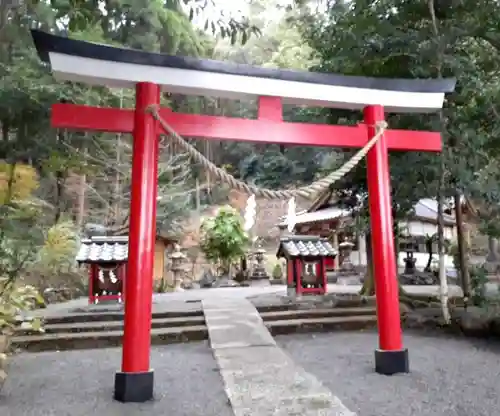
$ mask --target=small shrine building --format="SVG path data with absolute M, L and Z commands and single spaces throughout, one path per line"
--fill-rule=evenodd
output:
M 289 295 L 296 295 L 311 294 L 324 295 L 327 291 L 327 275 L 326 264 L 328 260 L 333 260 L 337 256 L 337 252 L 326 238 L 322 238 L 314 236 L 289 235 L 280 239 L 280 243 L 276 255 L 278 259 L 282 258 L 286 258 L 286 274 L 287 290 Z
M 354 235 L 348 231 L 352 222 L 351 211 L 339 207 L 334 191 L 329 190 L 319 196 L 307 210 L 296 213 L 294 233 L 301 235 L 308 235 L 328 238 L 335 250 L 339 253 L 339 244 L 345 241 L 349 241 L 353 244 L 350 256 L 350 262 L 355 266 L 366 266 L 367 262 L 365 234 Z M 427 236 L 431 236 L 437 233 L 437 201 L 427 198 L 419 201 L 415 204 L 413 214 L 399 223 L 413 243 L 417 251 L 413 255 L 416 259 L 416 269 L 423 269 L 427 263 L 429 257 L 427 252 L 425 243 Z M 456 223 L 454 215 L 447 213 L 444 217 L 444 238 L 454 243 L 457 238 Z M 402 241 L 398 261 L 398 266 L 404 268 L 404 259 L 406 255 L 406 243 Z M 337 270 L 339 266 L 337 260 L 327 259 L 327 271 Z M 445 259 L 446 268 L 454 268 L 452 256 L 447 255 Z M 282 227 L 286 225 L 286 217 L 278 226 Z M 437 254 L 437 244 L 432 251 Z M 337 257 L 342 262 L 342 256 Z
M 87 266 L 89 277 L 88 292 L 89 304 L 95 304 L 104 301 L 115 301 L 122 302 L 126 297 L 124 281 L 126 276 L 126 271 L 128 256 L 128 236 L 94 236 L 82 241 L 76 258 L 77 264 Z M 173 278 L 168 266 L 168 254 L 173 248 L 175 241 L 170 239 L 157 236 L 155 241 L 154 274 L 154 280 L 165 279 L 169 284 L 173 284 Z

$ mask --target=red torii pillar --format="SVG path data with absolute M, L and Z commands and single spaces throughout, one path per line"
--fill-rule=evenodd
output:
M 157 138 L 163 131 L 145 110 L 148 105 L 158 103 L 158 86 L 150 83 L 138 83 L 137 87 L 136 110 L 101 108 L 69 104 L 55 104 L 52 109 L 52 125 L 57 128 L 110 132 L 133 133 L 134 137 L 132 176 L 132 193 L 129 244 L 129 264 L 126 285 L 127 300 L 126 305 L 122 373 L 117 373 L 117 380 L 124 374 L 136 374 L 138 380 L 149 380 L 145 385 L 145 390 L 151 389 L 152 378 L 143 378 L 149 371 L 151 311 L 151 287 L 157 178 Z M 437 152 L 441 150 L 440 133 L 397 130 L 387 130 L 367 155 L 367 171 L 369 191 L 369 199 L 379 335 L 379 348 L 376 352 L 376 372 L 390 374 L 409 371 L 407 350 L 403 348 L 401 331 L 397 274 L 394 253 L 394 244 L 391 205 L 388 150 L 416 150 Z M 375 123 L 385 120 L 383 106 L 367 106 L 364 111 L 364 123 L 357 126 L 336 126 L 316 124 L 283 122 L 281 98 L 261 97 L 259 101 L 258 120 L 176 113 L 168 109 L 161 109 L 160 114 L 181 136 L 298 145 L 360 148 L 375 134 Z M 126 389 L 122 395 L 130 397 L 131 393 Z M 133 380 L 134 389 L 142 383 Z
M 136 84 L 136 106 L 133 116 L 133 144 L 130 211 L 129 220 L 129 251 L 125 284 L 126 299 L 125 304 L 123 346 L 121 371 L 115 375 L 115 398 L 121 401 L 141 401 L 152 394 L 154 381 L 153 373 L 150 369 L 150 354 L 154 261 L 156 228 L 156 214 L 158 159 L 159 146 L 157 121 L 146 115 L 146 108 L 151 105 L 158 105 L 160 101 L 160 89 L 158 85 L 144 82 Z

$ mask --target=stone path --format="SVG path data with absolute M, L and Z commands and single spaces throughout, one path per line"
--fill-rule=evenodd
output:
M 346 406 L 313 376 L 298 366 L 293 361 L 276 343 L 266 328 L 254 306 L 247 299 L 207 299 L 202 302 L 210 337 L 210 342 L 235 416 L 289 416 L 294 415 L 309 416 L 356 416 Z
M 178 292 L 155 294 L 153 298 L 153 309 L 158 311 L 173 310 L 190 310 L 198 308 L 200 305 L 193 301 L 228 299 L 242 299 L 251 298 L 255 300 L 261 297 L 263 301 L 268 301 L 274 299 L 279 299 L 286 295 L 286 286 L 282 285 L 274 285 L 270 286 L 243 287 L 229 288 L 197 289 Z M 51 304 L 45 309 L 36 310 L 35 314 L 43 316 L 60 315 L 76 309 L 89 307 L 87 298 L 81 298 L 66 302 L 57 304 Z M 359 293 L 362 285 L 344 285 L 328 284 L 328 293 L 349 294 L 354 294 Z M 416 294 L 439 295 L 439 286 L 402 286 L 410 294 Z M 457 296 L 462 294 L 459 286 L 449 285 L 450 295 Z M 491 291 L 498 294 L 498 289 L 495 284 L 495 289 L 491 288 Z M 186 302 L 194 302 L 191 304 L 186 304 Z
M 375 331 L 360 332 L 342 332 L 318 334 L 307 334 L 280 336 L 276 337 L 277 342 L 297 363 L 313 374 L 341 398 L 344 404 L 361 416 L 491 416 L 499 414 L 498 406 L 500 394 L 498 379 L 500 368 L 500 343 L 492 340 L 451 339 L 445 336 L 423 336 L 417 333 L 405 333 L 404 344 L 409 350 L 411 372 L 388 377 L 379 375 L 374 372 L 374 350 L 377 346 L 378 337 Z

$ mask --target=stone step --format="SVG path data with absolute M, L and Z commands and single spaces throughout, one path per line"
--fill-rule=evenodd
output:
M 260 316 L 264 322 L 289 320 L 306 319 L 315 319 L 333 317 L 355 316 L 376 315 L 376 308 L 372 307 L 359 307 L 357 308 L 330 308 L 294 310 L 277 311 L 267 312 L 260 312 Z
M 48 333 L 35 335 L 13 336 L 11 346 L 14 350 L 19 349 L 30 352 L 53 351 L 106 348 L 121 346 L 122 342 L 123 330 L 115 330 L 113 331 Z M 208 331 L 206 325 L 191 326 L 164 328 L 156 328 L 151 330 L 151 344 L 156 345 L 180 343 L 194 341 L 199 341 L 208 339 Z
M 96 321 L 84 322 L 62 323 L 49 323 L 44 325 L 45 334 L 66 333 L 100 332 L 110 331 L 123 330 L 123 323 L 122 319 L 117 321 Z M 203 316 L 187 316 L 189 317 L 166 318 L 157 319 L 155 316 L 152 321 L 152 328 L 164 328 L 190 326 L 196 326 L 205 325 L 205 320 Z M 17 336 L 33 334 L 33 331 L 20 328 L 15 331 Z
M 376 327 L 377 319 L 374 315 L 364 315 L 359 316 L 353 316 L 333 317 L 310 319 L 298 319 L 271 321 L 265 322 L 265 325 L 273 336 L 278 335 L 284 335 L 300 333 L 325 332 L 335 330 L 361 330 Z
M 123 331 L 123 324 L 121 320 L 105 321 L 95 321 L 91 320 L 87 322 L 59 323 L 46 323 L 46 332 L 42 334 L 26 334 L 18 331 L 12 339 L 12 348 L 33 352 L 67 350 L 92 349 L 121 346 Z M 359 307 L 357 308 L 330 308 L 299 310 L 282 310 L 271 312 L 261 312 L 260 315 L 271 334 L 276 335 L 309 332 L 318 332 L 334 330 L 356 330 L 375 327 L 376 323 L 375 308 L 371 307 Z M 185 316 L 169 318 L 157 318 L 166 314 L 155 314 L 152 323 L 151 344 L 169 344 L 204 340 L 208 339 L 208 331 L 203 315 L 195 316 L 191 313 L 179 313 Z M 171 316 L 171 312 L 166 316 Z
M 93 312 L 74 313 L 57 316 L 49 316 L 44 319 L 46 325 L 53 324 L 64 324 L 77 323 L 98 322 L 123 321 L 124 311 L 109 312 L 91 311 Z M 153 319 L 187 318 L 190 317 L 203 317 L 203 312 L 201 310 L 180 311 L 153 312 Z
M 339 308 L 357 308 L 361 305 L 374 307 L 376 303 L 375 297 L 362 298 L 356 294 L 351 296 L 333 297 L 325 297 L 323 300 L 318 298 L 310 298 L 312 299 L 305 298 L 288 302 L 278 303 L 267 305 L 256 305 L 256 309 L 261 313 L 266 312 L 291 311 L 296 310 L 310 310 L 316 308 L 334 309 Z

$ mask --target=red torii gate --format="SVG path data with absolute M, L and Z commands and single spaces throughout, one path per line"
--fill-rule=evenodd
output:
M 455 80 L 392 80 L 268 69 L 213 61 L 162 55 L 72 40 L 38 31 L 31 32 L 41 60 L 51 64 L 53 74 L 59 79 L 112 87 L 136 89 L 136 109 L 100 108 L 69 104 L 55 104 L 52 109 L 52 125 L 57 128 L 129 133 L 134 135 L 133 149 L 129 243 L 129 256 L 127 272 L 122 367 L 115 377 L 115 399 L 126 402 L 141 402 L 153 398 L 153 373 L 150 367 L 150 340 L 152 301 L 152 288 L 157 186 L 158 135 L 163 132 L 156 120 L 145 110 L 152 105 L 159 105 L 161 88 L 168 92 L 201 95 L 215 95 L 232 98 L 259 97 L 259 111 L 257 120 L 177 113 L 162 108 L 160 114 L 181 136 L 298 145 L 362 148 L 375 133 L 376 124 L 384 120 L 384 110 L 391 112 L 435 112 L 442 108 L 445 93 L 453 91 Z M 441 152 L 441 138 L 439 133 L 388 129 L 367 155 L 367 172 L 379 335 L 379 348 L 375 352 L 375 370 L 387 375 L 409 371 L 408 350 L 403 348 L 401 329 L 391 207 L 388 150 L 422 151 Z M 364 110 L 364 123 L 355 127 L 283 122 L 282 115 L 282 102 L 287 103 Z

